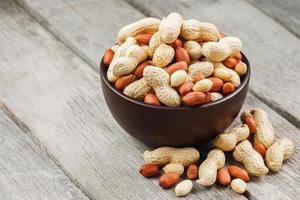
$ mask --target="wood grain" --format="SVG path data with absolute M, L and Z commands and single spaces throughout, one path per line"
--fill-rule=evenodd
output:
M 297 64 L 300 62 L 300 40 L 286 29 L 254 7 L 246 2 L 236 0 L 222 1 L 189 0 L 185 1 L 177 0 L 171 1 L 149 0 L 125 0 L 136 7 L 152 16 L 156 16 L 160 17 L 165 16 L 170 12 L 175 11 L 181 13 L 185 19 L 193 18 L 214 23 L 223 32 L 237 36 L 243 41 L 243 52 L 247 55 L 253 70 L 250 88 L 254 95 L 278 112 L 299 128 L 300 126 L 300 105 L 299 107 L 300 97 L 299 90 L 300 80 L 298 76 L 300 69 Z
M 42 153 L 36 145 L 4 114 L 2 110 L 0 110 L 0 178 L 0 199 L 7 200 L 29 200 L 27 199 L 36 200 L 44 200 L 63 199 L 67 200 L 76 199 L 88 199 L 68 178 L 55 164 L 53 161 L 48 158 L 46 154 Z
M 293 33 L 298 36 L 299 39 L 300 35 L 300 13 L 299 15 L 300 7 L 300 1 L 296 0 L 266 0 L 262 1 L 258 0 L 246 0 L 249 2 L 258 9 L 265 13 Z
M 108 1 L 102 0 L 75 1 L 63 0 L 53 0 L 49 1 L 31 0 L 27 1 L 17 0 L 18 3 L 45 27 L 66 45 L 78 54 L 96 70 L 98 70 L 99 63 L 105 50 L 116 43 L 116 37 L 119 29 L 128 24 L 144 17 L 145 16 L 133 8 L 125 2 L 117 0 L 112 0 Z
M 54 37 L 11 2 L 1 1 L 0 6 L 0 39 L 5 48 L 0 51 L 0 98 L 7 107 L 7 111 L 19 118 L 19 123 L 23 123 L 29 130 L 25 132 L 49 154 L 59 165 L 70 178 L 92 199 L 177 199 L 173 190 L 162 190 L 158 185 L 158 179 L 147 180 L 138 173 L 138 169 L 143 162 L 141 153 L 148 148 L 126 134 L 114 121 L 106 108 L 103 97 L 100 91 L 99 77 L 96 72 L 58 41 Z M 215 187 L 208 189 L 195 185 L 195 189 L 188 199 L 219 199 L 225 196 L 234 199 L 244 199 L 246 198 L 226 190 L 220 190 Z
M 5 47 L 0 53 L 0 98 L 15 116 L 28 127 L 27 134 L 44 148 L 48 153 L 62 168 L 75 183 L 92 199 L 176 199 L 173 190 L 161 190 L 158 186 L 157 179 L 146 180 L 138 174 L 137 170 L 142 163 L 142 152 L 148 148 L 128 135 L 115 123 L 105 105 L 99 86 L 99 77 L 97 73 L 89 68 L 85 62 L 67 48 L 14 4 L 1 1 L 0 5 L 0 40 Z M 275 199 L 287 193 L 287 197 L 296 197 L 299 192 L 299 148 L 299 130 L 266 106 L 254 97 L 249 94 L 246 105 L 263 107 L 270 115 L 279 137 L 288 136 L 296 142 L 296 151 L 290 160 L 286 162 L 283 171 L 273 175 L 264 177 L 249 184 L 249 196 L 253 199 L 262 199 L 259 197 L 266 197 L 266 192 L 275 194 L 267 197 Z M 186 199 L 247 199 L 242 195 L 237 195 L 228 188 L 223 188 L 217 185 L 208 189 L 195 184 L 194 190 Z M 133 9 L 130 13 L 136 13 Z

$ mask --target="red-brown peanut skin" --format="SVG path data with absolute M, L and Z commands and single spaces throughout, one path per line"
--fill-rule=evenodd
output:
M 167 189 L 171 188 L 177 184 L 175 183 L 178 183 L 180 179 L 180 177 L 177 173 L 173 172 L 168 172 L 170 173 L 163 174 L 159 179 L 159 184 L 162 188 Z
M 178 92 L 179 90 L 180 95 L 184 95 L 191 91 L 192 91 L 192 89 L 194 85 L 195 84 L 191 81 L 184 83 L 180 86 Z
M 237 178 L 239 178 L 245 181 L 246 182 L 247 182 L 251 179 L 250 178 L 247 171 L 243 169 L 240 168 L 240 167 L 232 165 L 231 164 L 228 168 L 229 173 L 232 177 Z
M 207 99 L 207 95 L 205 93 L 201 92 L 190 92 L 186 94 L 182 99 L 182 101 L 183 101 L 185 105 L 192 106 L 206 103 L 208 101 Z
M 183 45 L 182 41 L 180 39 L 176 39 L 175 42 L 174 42 L 171 44 L 170 45 L 175 49 L 179 48 L 177 47 L 182 47 Z
M 209 92 L 206 93 L 205 103 L 211 102 L 211 93 Z
M 161 105 L 159 100 L 157 96 L 154 94 L 151 93 L 147 94 L 144 98 L 144 102 L 148 104 L 153 105 L 159 106 Z
M 201 73 L 200 72 L 196 74 L 193 79 L 193 82 L 196 83 L 201 80 L 205 79 L 205 76 Z
M 187 175 L 188 179 L 192 180 L 196 180 L 198 177 L 198 168 L 195 164 L 191 164 L 188 168 L 187 171 Z
M 255 134 L 257 130 L 257 125 L 255 120 L 252 115 L 253 114 L 248 113 L 250 114 L 245 114 L 242 119 L 242 122 L 248 125 L 249 129 L 251 134 Z
M 231 83 L 228 82 L 224 84 L 222 88 L 222 92 L 225 96 L 226 95 L 234 91 L 235 90 L 235 86 Z
M 236 62 L 240 62 L 242 59 L 242 54 L 240 52 L 233 55 L 233 57 L 238 61 Z
M 146 66 L 151 65 L 150 61 L 149 60 L 145 60 L 147 61 L 144 61 L 137 66 L 133 73 L 137 78 L 141 78 L 143 75 L 143 71 Z
M 168 75 L 172 75 L 175 71 L 182 70 L 187 71 L 187 67 L 188 67 L 186 62 L 184 61 L 179 61 L 181 62 L 177 62 L 165 68 L 165 70 L 170 74 Z
M 159 173 L 158 172 L 159 169 L 157 164 L 146 164 L 142 165 L 139 171 L 141 175 L 142 173 L 142 175 L 147 178 L 155 176 Z
M 226 59 L 223 61 L 223 63 L 224 65 L 229 68 L 233 69 L 238 63 L 238 62 L 234 57 L 230 57 Z
M 118 78 L 115 84 L 115 87 L 116 89 L 121 91 L 122 90 L 128 85 L 132 82 L 133 78 L 133 75 L 131 74 L 127 75 L 126 75 Z
M 263 144 L 259 143 L 255 143 L 253 146 L 254 150 L 258 152 L 264 159 L 266 152 L 266 150 L 267 150 L 265 146 Z
M 222 167 L 224 168 L 219 169 L 217 173 L 217 179 L 219 183 L 220 184 L 224 186 L 228 186 L 231 182 L 231 177 L 227 168 L 226 167 Z
M 211 78 L 207 78 L 213 82 L 213 85 L 211 89 L 210 88 L 210 92 L 217 92 L 221 90 L 224 83 L 223 82 L 220 78 L 213 77 L 209 77 Z
M 135 36 L 136 41 L 140 44 L 144 45 L 148 45 L 150 40 L 152 36 L 152 34 L 139 34 Z
M 112 60 L 114 55 L 114 51 L 113 50 L 109 48 L 109 49 L 106 50 L 103 57 L 103 62 L 107 67 L 111 62 Z
M 190 58 L 188 53 L 187 50 L 182 47 L 178 47 L 175 52 L 175 59 L 177 62 L 181 61 L 185 61 L 187 64 L 188 66 L 190 63 Z

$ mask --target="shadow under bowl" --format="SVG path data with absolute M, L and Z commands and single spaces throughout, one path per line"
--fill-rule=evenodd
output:
M 101 60 L 100 69 L 100 76 L 103 93 L 108 107 L 113 116 L 120 126 L 132 136 L 144 143 L 152 147 L 169 146 L 175 147 L 196 146 L 200 145 L 209 141 L 229 127 L 237 116 L 245 100 L 247 94 L 251 71 L 249 63 L 244 54 L 242 60 L 248 67 L 247 73 L 241 78 L 241 85 L 233 92 L 225 96 L 221 99 L 204 105 L 189 107 L 183 106 L 179 107 L 155 106 L 147 104 L 142 101 L 127 96 L 115 89 L 114 84 L 109 81 L 106 76 L 107 68 Z

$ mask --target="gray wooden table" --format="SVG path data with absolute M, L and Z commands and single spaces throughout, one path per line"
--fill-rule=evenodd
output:
M 286 162 L 279 173 L 271 173 L 261 178 L 253 178 L 248 185 L 248 192 L 244 195 L 237 195 L 228 188 L 224 188 L 217 185 L 207 189 L 195 184 L 194 191 L 185 199 L 300 199 L 300 78 L 300 14 L 300 2 L 296 0 L 250 0 L 246 1 L 232 0 L 225 1 L 181 0 L 164 1 L 156 0 L 112 0 L 108 1 L 102 0 L 0 0 L 0 165 L 0 200 L 21 199 L 53 200 L 68 199 L 176 199 L 173 190 L 163 190 L 159 187 L 156 179 L 147 180 L 140 176 L 137 169 L 143 163 L 142 153 L 147 147 L 127 134 L 114 121 L 105 104 L 100 88 L 98 70 L 98 64 L 104 50 L 115 42 L 117 32 L 122 26 L 147 16 L 162 17 L 173 11 L 179 12 L 186 18 L 194 18 L 215 23 L 224 32 L 231 33 L 241 38 L 244 44 L 244 51 L 251 62 L 253 71 L 250 89 L 244 108 L 256 106 L 261 107 L 267 111 L 273 123 L 278 137 L 290 137 L 295 143 L 296 149 L 291 159 Z

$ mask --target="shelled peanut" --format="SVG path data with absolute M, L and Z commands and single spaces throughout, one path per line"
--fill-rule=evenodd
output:
M 239 38 L 231 36 L 226 36 L 220 33 L 217 27 L 213 24 L 199 21 L 194 19 L 184 20 L 180 14 L 173 12 L 162 20 L 154 18 L 146 18 L 125 26 L 119 31 L 117 39 L 118 44 L 108 49 L 105 53 L 103 59 L 103 63 L 108 67 L 107 72 L 107 77 L 110 82 L 114 83 L 117 90 L 122 91 L 127 96 L 141 100 L 148 104 L 156 106 L 168 106 L 172 107 L 187 106 L 196 106 L 216 101 L 233 92 L 240 86 L 242 77 L 247 71 L 247 65 L 243 62 L 241 53 L 242 43 Z M 160 77 L 164 76 L 163 81 L 152 81 L 153 78 L 147 78 L 144 73 L 147 66 L 152 66 L 152 71 L 160 71 Z M 166 71 L 165 75 L 160 69 Z
M 192 190 L 193 184 L 189 178 L 193 180 L 197 178 L 198 171 L 198 167 L 194 164 L 199 160 L 200 154 L 197 149 L 189 147 L 183 148 L 162 147 L 151 151 L 145 151 L 143 156 L 144 158 L 145 164 L 140 168 L 140 172 L 144 177 L 149 178 L 155 176 L 159 174 L 159 167 L 163 167 L 162 169 L 164 173 L 160 176 L 159 181 L 159 185 L 164 189 L 168 189 L 173 187 L 177 184 L 175 188 L 175 192 L 176 196 L 184 196 L 188 194 Z M 185 168 L 188 168 L 188 179 L 180 182 L 180 178 L 183 174 Z
M 270 135 L 271 124 L 266 112 L 259 108 L 254 108 L 249 111 L 245 111 L 241 117 L 242 121 L 246 124 L 240 124 L 226 130 L 214 139 L 215 148 L 209 151 L 205 159 L 199 164 L 200 154 L 197 149 L 189 147 L 183 148 L 162 147 L 151 151 L 145 151 L 143 156 L 145 164 L 140 167 L 140 172 L 145 178 L 155 177 L 160 175 L 159 184 L 163 189 L 169 189 L 174 187 L 175 196 L 185 196 L 193 189 L 193 181 L 205 187 L 210 187 L 216 182 L 223 186 L 229 186 L 235 192 L 242 195 L 247 189 L 247 184 L 250 180 L 251 176 L 262 176 L 268 173 L 269 169 L 277 173 L 282 166 L 284 161 L 290 158 L 294 150 L 294 144 L 291 139 L 286 138 L 278 139 L 275 143 Z M 225 165 L 226 156 L 224 152 L 231 152 L 233 158 L 241 164 L 231 164 L 230 158 Z M 263 138 L 265 140 L 257 139 L 251 144 L 248 137 L 259 134 L 259 138 Z

